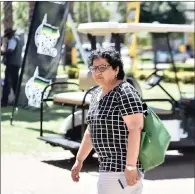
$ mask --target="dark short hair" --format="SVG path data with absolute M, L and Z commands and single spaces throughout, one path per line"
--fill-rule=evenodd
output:
M 123 67 L 123 63 L 120 55 L 119 52 L 116 51 L 114 47 L 109 47 L 107 48 L 102 48 L 92 51 L 89 57 L 89 66 L 91 66 L 93 65 L 93 61 L 98 58 L 102 58 L 106 60 L 112 67 L 113 69 L 117 69 L 115 68 L 119 67 L 119 72 L 117 76 L 118 81 L 119 80 L 123 80 L 125 75 L 125 73 Z

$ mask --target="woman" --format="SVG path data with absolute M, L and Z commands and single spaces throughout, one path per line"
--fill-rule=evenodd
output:
M 140 137 L 143 126 L 143 107 L 138 92 L 128 82 L 124 81 L 124 75 L 123 64 L 119 54 L 112 48 L 108 48 L 106 49 L 98 50 L 91 52 L 89 68 L 95 81 L 100 86 L 93 91 L 87 118 L 88 126 L 86 130 L 78 152 L 74 166 L 72 168 L 71 173 L 73 181 L 78 182 L 79 180 L 79 173 L 82 167 L 84 161 L 93 148 L 96 152 L 98 154 L 99 164 L 98 194 L 121 194 L 125 193 L 132 194 L 142 194 L 142 186 L 143 170 L 138 159 L 140 142 Z

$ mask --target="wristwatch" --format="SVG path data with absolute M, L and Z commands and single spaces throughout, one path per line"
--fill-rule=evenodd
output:
M 130 165 L 126 165 L 127 170 L 132 171 L 137 169 L 137 166 Z

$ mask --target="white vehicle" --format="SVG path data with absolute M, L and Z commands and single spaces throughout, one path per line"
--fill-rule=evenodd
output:
M 129 55 L 129 49 L 123 44 L 121 44 L 121 54 L 122 60 L 125 65 L 124 69 L 127 70 L 128 70 L 132 67 L 131 66 L 132 61 L 130 56 Z M 83 44 L 82 42 L 82 47 L 85 58 L 88 59 L 89 56 L 91 52 L 91 46 L 90 42 L 84 42 Z M 102 46 L 98 43 L 96 43 L 96 48 L 100 48 L 101 47 L 106 48 L 112 46 L 114 46 L 114 43 L 104 42 L 103 41 Z M 78 46 L 76 46 L 77 50 L 77 56 L 81 61 L 79 62 L 82 62 L 81 56 L 79 51 Z
M 152 88 L 158 85 L 167 94 L 168 98 L 166 99 L 143 99 L 143 101 L 148 102 L 169 102 L 172 108 L 169 110 L 152 107 L 153 109 L 163 121 L 167 127 L 171 136 L 171 143 L 168 149 L 184 149 L 185 147 L 190 148 L 194 147 L 195 129 L 195 99 L 189 99 L 181 97 L 179 101 L 176 101 L 166 89 L 161 86 L 160 81 L 164 78 L 158 75 L 158 69 L 146 79 L 146 84 L 148 88 Z M 43 113 L 43 103 L 52 99 L 46 99 L 42 100 L 41 107 L 41 114 L 40 139 L 54 146 L 59 146 L 65 149 L 69 149 L 73 154 L 76 154 L 79 148 L 81 140 L 83 136 L 86 127 L 85 122 L 85 115 L 87 108 L 88 110 L 90 95 L 90 91 L 94 89 L 89 86 L 95 85 L 91 79 L 90 73 L 85 73 L 85 77 L 88 77 L 85 84 L 88 84 L 88 90 L 84 92 L 68 93 L 58 94 L 54 96 L 53 100 L 54 102 L 63 104 L 67 106 L 71 106 L 73 111 L 71 115 L 65 119 L 63 126 L 63 135 L 51 136 L 44 136 L 43 134 L 44 130 L 42 129 Z M 121 33 L 138 32 L 144 32 L 167 33 L 168 38 L 168 32 L 194 32 L 194 26 L 190 25 L 175 25 L 169 24 L 129 23 L 105 22 L 98 23 L 90 23 L 80 24 L 78 27 L 78 31 L 81 33 L 90 34 L 94 36 L 105 36 L 113 33 L 116 35 L 115 44 L 116 50 L 120 49 L 120 42 L 118 38 L 117 34 Z M 131 78 L 131 82 L 139 91 L 139 86 L 135 80 Z M 81 87 L 82 79 L 82 75 L 80 75 L 80 89 L 85 89 Z M 178 89 L 181 95 L 180 89 L 178 84 Z M 94 41 L 90 44 L 96 44 Z M 176 71 L 175 76 L 177 77 Z M 177 78 L 176 81 L 178 83 Z

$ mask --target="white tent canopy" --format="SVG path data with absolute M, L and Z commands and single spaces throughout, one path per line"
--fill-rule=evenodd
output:
M 113 33 L 125 33 L 144 32 L 162 33 L 173 32 L 194 32 L 194 26 L 192 25 L 187 25 L 169 24 L 149 23 L 127 23 L 109 22 L 96 22 L 92 23 L 84 23 L 79 25 L 78 28 L 78 32 L 86 34 L 89 33 L 95 36 L 104 36 Z

